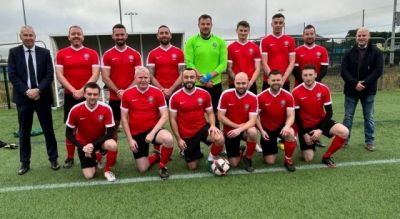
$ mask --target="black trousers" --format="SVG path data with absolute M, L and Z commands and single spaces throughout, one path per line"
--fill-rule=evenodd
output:
M 215 115 L 215 119 L 216 127 L 220 128 L 219 127 L 219 123 L 217 115 L 218 109 L 217 110 L 218 106 L 219 100 L 222 93 L 222 83 L 214 85 L 212 88 L 203 87 L 205 86 L 200 86 L 200 87 L 209 92 L 210 96 L 211 96 L 213 109 Z
M 53 125 L 52 117 L 51 104 L 40 100 L 38 101 L 29 100 L 29 101 L 23 104 L 17 104 L 18 117 L 19 125 L 19 129 L 20 137 L 19 135 L 20 153 L 20 162 L 23 164 L 30 164 L 31 150 L 31 141 L 30 137 L 32 128 L 33 116 L 34 112 L 36 112 L 42 129 L 45 137 L 46 147 L 48 156 L 50 161 L 56 161 L 58 157 L 57 144 L 54 132 Z

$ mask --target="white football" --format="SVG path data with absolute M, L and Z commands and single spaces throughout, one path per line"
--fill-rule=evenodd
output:
M 215 160 L 214 160 L 211 166 L 211 169 L 214 174 L 218 176 L 223 176 L 227 175 L 228 172 L 230 168 L 230 164 L 228 160 L 224 158 L 219 158 Z

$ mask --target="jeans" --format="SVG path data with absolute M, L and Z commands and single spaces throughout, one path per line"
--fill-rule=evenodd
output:
M 366 96 L 345 96 L 345 101 L 344 105 L 345 109 L 345 114 L 343 123 L 349 130 L 349 134 L 351 131 L 352 125 L 355 112 L 359 99 L 360 100 L 362 107 L 364 122 L 364 126 L 365 144 L 374 144 L 375 123 L 374 118 L 374 101 L 375 95 L 368 95 Z M 346 144 L 350 138 L 350 134 L 349 135 Z

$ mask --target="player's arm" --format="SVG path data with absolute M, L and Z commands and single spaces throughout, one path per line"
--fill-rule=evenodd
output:
M 77 90 L 73 87 L 65 77 L 64 75 L 64 71 L 63 66 L 56 66 L 56 77 L 57 79 L 63 87 L 72 93 L 76 93 Z
M 289 79 L 289 77 L 293 70 L 295 62 L 295 53 L 290 53 L 289 56 L 289 63 L 287 67 L 283 76 L 283 83 L 285 82 L 288 77 Z
M 293 69 L 293 75 L 298 83 L 302 83 L 303 81 L 301 75 L 300 69 L 298 65 L 295 65 Z
M 181 150 L 185 150 L 187 146 L 185 141 L 180 137 L 179 130 L 177 122 L 177 112 L 175 111 L 170 111 L 170 121 L 171 129 L 178 143 L 178 145 Z
M 267 76 L 268 76 L 268 75 L 271 70 L 268 64 L 268 54 L 266 53 L 262 53 L 261 58 L 263 69 L 264 71 L 264 75 Z
M 253 73 L 252 77 L 249 82 L 249 87 L 250 87 L 255 83 L 256 83 L 258 77 L 260 72 L 260 68 L 261 64 L 259 63 L 262 62 L 258 59 L 255 59 L 254 61 L 255 69 Z
M 84 148 L 82 147 L 85 146 L 80 143 L 79 142 L 76 138 L 74 134 L 74 129 L 68 126 L 66 126 L 66 130 L 65 134 L 67 139 L 71 141 L 75 146 L 79 148 Z
M 216 68 L 212 73 L 213 74 L 212 77 L 214 77 L 217 75 L 219 75 L 226 71 L 227 67 L 228 59 L 228 54 L 227 47 L 225 41 L 221 40 L 220 39 L 219 45 L 220 43 L 219 60 L 219 64 Z
M 99 65 L 93 65 L 92 68 L 92 74 L 88 81 L 87 82 L 87 83 L 92 82 L 97 82 L 97 81 L 99 78 L 100 73 L 100 69 Z M 83 91 L 83 88 L 82 89 Z
M 233 67 L 233 63 L 230 59 L 230 61 L 228 61 L 228 66 L 227 71 L 229 79 L 233 81 L 235 77 L 235 74 L 232 67 Z
M 162 91 L 164 90 L 164 86 L 163 88 L 160 83 L 158 81 L 155 76 L 155 65 L 153 64 L 148 64 L 147 67 L 150 73 L 151 77 L 151 81 L 152 85 L 156 86 L 158 88 Z
M 246 123 L 242 124 L 239 128 L 240 132 L 242 132 L 248 130 L 250 128 L 255 126 L 256 124 L 257 118 L 257 114 L 254 114 L 250 113 L 249 118 L 249 119 Z
M 222 110 L 218 109 L 218 114 L 217 112 L 218 119 L 220 122 L 227 126 L 234 128 L 239 128 L 240 126 L 240 124 L 237 124 L 233 122 L 229 119 L 226 116 L 226 110 Z
M 102 79 L 105 84 L 108 88 L 109 89 L 113 91 L 118 94 L 119 98 L 120 96 L 120 92 L 118 88 L 111 79 L 110 76 L 111 72 L 109 67 L 102 67 L 101 74 Z
M 160 116 L 161 114 L 160 118 L 154 127 L 146 137 L 146 141 L 149 142 L 153 141 L 154 139 L 155 134 L 161 129 L 162 129 L 168 120 L 169 115 L 167 107 L 161 107 L 160 109 L 159 107 Z
M 103 143 L 107 140 L 111 139 L 113 137 L 113 133 L 115 128 L 115 126 L 110 126 L 112 127 L 106 127 L 106 133 L 100 137 L 94 140 L 92 143 L 93 144 L 95 148 L 100 148 Z
M 268 140 L 269 138 L 269 136 L 266 130 L 263 129 L 260 118 L 261 117 L 257 116 L 256 123 L 256 127 L 260 132 L 261 136 L 264 140 Z
M 176 79 L 174 83 L 169 89 L 172 94 L 182 83 L 182 77 L 181 77 L 183 72 L 185 69 L 185 64 L 183 63 L 179 63 L 178 68 L 179 75 L 177 79 Z
M 328 65 L 321 65 L 320 67 L 320 71 L 318 75 L 317 76 L 316 81 L 321 82 L 322 79 L 326 76 L 328 68 Z

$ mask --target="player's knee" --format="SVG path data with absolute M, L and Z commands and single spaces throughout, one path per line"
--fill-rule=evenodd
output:
M 171 134 L 169 133 L 164 133 L 164 135 L 162 137 L 162 141 L 164 146 L 168 147 L 172 147 L 173 145 L 173 138 Z
M 215 135 L 214 139 L 213 139 L 214 141 L 213 142 L 217 144 L 219 146 L 223 147 L 225 139 L 224 141 L 224 139 L 223 135 Z
M 95 174 L 96 173 L 86 173 L 84 172 L 83 174 L 85 178 L 85 179 L 89 180 L 94 178 Z
M 230 166 L 233 167 L 237 167 L 238 166 L 240 161 L 239 158 L 235 159 L 231 159 L 233 158 L 229 159 Z
M 110 139 L 106 141 L 105 144 L 105 148 L 110 151 L 117 151 L 118 147 L 118 146 L 117 142 L 114 139 Z
M 254 140 L 255 142 L 257 135 L 257 131 L 255 127 L 251 127 L 253 128 L 249 128 L 246 132 L 248 133 L 246 133 L 248 137 L 250 140 Z
M 145 167 L 138 166 L 137 168 L 140 173 L 145 173 L 147 170 L 147 168 Z
M 188 169 L 192 171 L 197 170 L 198 166 L 197 163 L 191 162 L 192 163 L 187 163 L 187 165 Z
M 349 135 L 349 131 L 348 128 L 343 125 L 339 125 L 341 126 L 339 127 L 337 135 L 344 139 L 347 139 Z
M 275 159 L 273 158 L 268 157 L 270 156 L 264 156 L 264 162 L 269 165 L 274 165 L 275 163 Z

